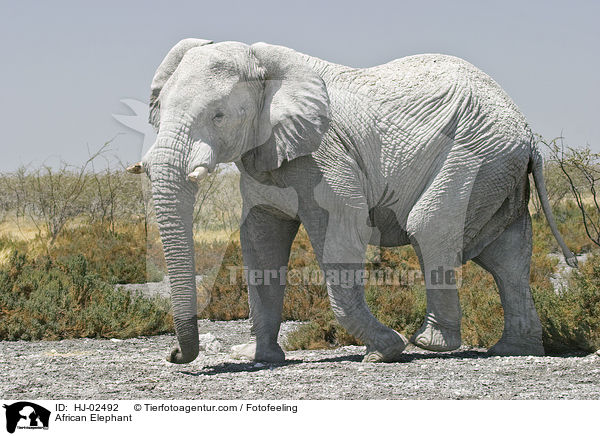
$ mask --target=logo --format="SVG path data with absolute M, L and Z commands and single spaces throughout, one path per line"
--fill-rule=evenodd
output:
M 51 412 L 43 407 L 31 402 L 19 402 L 9 405 L 2 405 L 6 410 L 6 428 L 9 433 L 14 433 L 16 429 L 48 429 L 50 416 Z
M 120 101 L 129 108 L 134 113 L 133 115 L 113 114 L 113 118 L 123 125 L 143 135 L 142 156 L 147 152 L 154 143 L 156 141 L 157 135 L 152 125 L 148 122 L 149 116 L 149 104 L 133 99 L 124 99 Z

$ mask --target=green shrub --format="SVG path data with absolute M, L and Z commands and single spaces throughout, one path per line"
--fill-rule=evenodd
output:
M 595 254 L 577 270 L 572 273 L 568 284 L 568 288 L 559 293 L 547 287 L 532 286 L 533 297 L 543 326 L 543 338 L 545 351 L 552 354 L 573 351 L 582 351 L 591 352 L 600 349 L 600 255 Z
M 400 282 L 400 284 L 386 284 L 386 282 L 378 282 L 369 281 L 365 287 L 365 298 L 372 312 L 380 321 L 403 334 L 410 336 L 419 328 L 426 312 L 425 285 L 419 282 Z M 401 273 L 404 278 L 409 271 L 421 272 L 418 259 L 412 247 L 406 246 L 391 248 L 380 248 L 380 260 L 366 264 L 366 269 L 371 277 L 381 271 L 389 270 Z
M 501 337 L 503 326 L 503 311 L 498 291 L 492 275 L 472 261 L 462 267 L 462 283 L 459 289 L 459 294 L 463 318 L 462 316 L 461 332 L 463 343 L 471 346 L 488 348 L 495 344 Z
M 0 340 L 53 340 L 80 337 L 107 337 L 126 338 L 141 335 L 150 335 L 172 331 L 173 327 L 168 302 L 159 298 L 149 299 L 115 288 L 90 270 L 88 262 L 83 255 L 65 257 L 60 261 L 54 261 L 48 256 L 32 260 L 14 250 L 9 260 L 0 270 L 0 311 L 2 318 L 0 325 Z
M 118 227 L 113 233 L 107 226 L 99 225 L 82 224 L 76 227 L 64 229 L 53 245 L 49 250 L 49 255 L 54 259 L 61 260 L 77 254 L 84 254 L 87 260 L 89 271 L 95 273 L 103 280 L 110 283 L 144 283 L 150 281 L 160 281 L 163 277 L 162 266 L 160 260 L 157 265 L 153 262 L 154 258 L 147 253 L 147 238 L 142 224 L 129 224 Z

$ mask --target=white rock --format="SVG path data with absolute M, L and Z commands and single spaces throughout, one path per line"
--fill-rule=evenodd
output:
M 123 342 L 123 340 L 115 338 L 111 338 L 110 341 L 115 342 Z
M 200 350 L 204 351 L 209 354 L 216 354 L 220 352 L 222 348 L 222 345 L 213 334 L 209 333 L 199 335 L 199 344 Z
M 556 274 L 550 274 L 550 280 L 553 286 L 556 293 L 560 295 L 567 286 L 569 277 L 574 268 L 568 265 L 562 253 L 551 253 L 547 256 L 554 259 L 558 259 L 557 270 Z M 580 265 L 586 262 L 590 254 L 591 253 L 584 253 L 576 256 L 577 260 Z

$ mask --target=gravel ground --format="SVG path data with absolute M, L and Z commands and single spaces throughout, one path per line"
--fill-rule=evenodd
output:
M 348 346 L 332 350 L 288 351 L 286 363 L 281 365 L 265 365 L 233 360 L 229 354 L 230 346 L 248 341 L 250 328 L 248 321 L 215 322 L 200 319 L 199 324 L 206 350 L 201 352 L 198 360 L 186 365 L 172 365 L 165 361 L 167 353 L 175 343 L 174 335 L 167 335 L 120 340 L 83 339 L 41 342 L 0 342 L 0 398 L 7 399 L 267 399 L 586 399 L 600 399 L 600 355 L 549 357 L 486 357 L 485 350 L 465 348 L 449 353 L 431 353 L 412 347 L 408 348 L 403 362 L 390 364 L 361 363 L 364 347 Z M 285 323 L 282 328 L 282 341 L 287 333 L 300 323 Z

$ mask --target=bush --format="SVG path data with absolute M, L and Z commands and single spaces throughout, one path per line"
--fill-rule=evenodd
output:
M 412 336 L 420 326 L 426 312 L 426 300 L 424 284 L 417 281 L 399 285 L 380 283 L 369 281 L 365 288 L 365 298 L 373 314 L 383 323 L 405 335 Z M 379 271 L 391 270 L 402 273 L 403 278 L 410 271 L 420 272 L 419 262 L 413 248 L 409 246 L 380 249 L 380 259 L 365 265 L 371 277 Z
M 543 339 L 546 352 L 555 354 L 573 351 L 582 351 L 591 352 L 600 349 L 600 255 L 595 254 L 577 270 L 573 272 L 570 278 L 568 288 L 559 293 L 546 287 L 532 286 L 532 292 L 543 327 Z
M 62 260 L 79 253 L 85 254 L 89 271 L 96 274 L 106 282 L 115 284 L 138 283 L 144 283 L 148 281 L 160 281 L 164 277 L 160 266 L 155 266 L 154 257 L 149 256 L 147 251 L 145 230 L 143 224 L 133 224 L 121 225 L 114 230 L 99 224 L 82 224 L 76 227 L 64 229 L 53 245 L 49 250 L 49 254 L 53 259 Z
M 462 320 L 461 331 L 463 343 L 471 346 L 488 348 L 495 344 L 501 337 L 503 326 L 503 311 L 498 291 L 492 275 L 472 261 L 462 267 L 462 284 L 459 290 L 459 294 L 463 316 Z
M 0 311 L 2 315 L 0 326 L 0 340 L 52 340 L 81 337 L 106 338 L 110 337 L 125 338 L 141 335 L 151 335 L 172 331 L 173 327 L 168 302 L 159 298 L 149 299 L 121 290 L 115 289 L 113 285 L 105 282 L 96 274 L 90 272 L 88 262 L 83 255 L 70 256 L 60 261 L 53 261 L 49 256 L 32 260 L 15 250 L 6 264 L 0 268 Z

